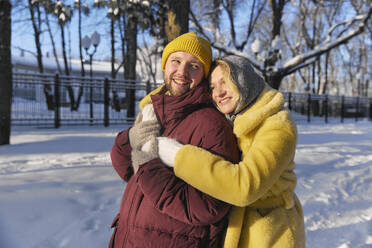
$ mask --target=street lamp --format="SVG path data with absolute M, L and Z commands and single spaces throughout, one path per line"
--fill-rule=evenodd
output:
M 95 30 L 90 39 L 86 34 L 82 40 L 82 45 L 85 50 L 87 55 L 89 56 L 90 72 L 91 83 L 90 86 L 90 106 L 89 104 L 90 110 L 90 122 L 92 125 L 93 121 L 93 97 L 92 86 L 93 82 L 92 79 L 93 75 L 92 66 L 93 55 L 94 55 L 100 42 L 100 35 Z M 92 43 L 94 50 L 91 52 L 88 51 Z

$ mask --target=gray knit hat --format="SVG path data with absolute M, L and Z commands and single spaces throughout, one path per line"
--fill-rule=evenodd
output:
M 224 61 L 229 65 L 231 72 L 231 76 L 241 94 L 237 107 L 230 117 L 236 118 L 235 116 L 253 104 L 265 88 L 265 82 L 263 78 L 258 74 L 247 59 L 243 57 L 235 55 L 229 55 L 220 59 Z

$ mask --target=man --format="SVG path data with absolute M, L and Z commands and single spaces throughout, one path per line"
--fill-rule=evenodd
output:
M 115 169 L 121 178 L 127 182 L 119 213 L 114 220 L 112 225 L 115 229 L 109 247 L 162 247 L 221 247 L 227 222 L 227 216 L 230 206 L 203 193 L 176 177 L 171 169 L 163 164 L 158 157 L 156 149 L 157 145 L 153 145 L 149 152 L 143 152 L 141 148 L 149 138 L 155 142 L 158 128 L 154 126 L 161 124 L 160 135 L 173 138 L 183 143 L 202 147 L 214 153 L 233 161 L 238 160 L 238 152 L 235 139 L 231 127 L 224 118 L 212 105 L 207 82 L 204 80 L 209 72 L 212 56 L 210 44 L 204 39 L 192 33 L 186 33 L 171 41 L 164 49 L 162 56 L 162 67 L 165 85 L 159 92 L 145 98 L 144 102 L 151 101 L 138 116 L 133 127 L 118 134 L 111 153 L 112 162 Z M 152 121 L 146 112 L 148 106 L 153 107 L 157 120 Z

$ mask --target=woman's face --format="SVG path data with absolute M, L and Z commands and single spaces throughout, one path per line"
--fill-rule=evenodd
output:
M 239 97 L 238 90 L 236 86 L 232 83 L 228 83 L 223 70 L 222 66 L 218 66 L 211 72 L 210 79 L 210 86 L 212 94 L 212 98 L 215 103 L 220 111 L 225 114 L 232 113 L 236 109 Z

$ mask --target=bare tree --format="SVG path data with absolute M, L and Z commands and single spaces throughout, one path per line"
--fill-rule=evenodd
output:
M 61 1 L 57 0 L 55 4 L 53 13 L 58 20 L 58 25 L 60 30 L 61 38 L 62 54 L 64 63 L 64 67 L 65 75 L 70 76 L 70 68 L 69 66 L 66 48 L 66 43 L 65 26 L 70 22 L 72 17 L 73 11 L 72 6 L 66 5 Z M 66 86 L 70 101 L 70 107 L 71 111 L 77 111 L 80 103 L 83 92 L 83 86 L 79 86 L 79 92 L 76 100 L 75 97 L 74 91 L 71 85 Z
M 64 63 L 64 67 L 65 75 L 70 75 L 70 68 L 69 68 L 67 55 L 66 48 L 65 25 L 69 23 L 71 20 L 72 14 L 73 12 L 71 6 L 65 5 L 62 1 L 58 0 L 57 0 L 55 4 L 55 9 L 53 13 L 54 13 L 58 20 L 58 24 L 60 29 L 61 38 L 62 52 Z
M 83 56 L 82 37 L 82 13 L 83 13 L 87 16 L 89 13 L 89 8 L 86 2 L 82 4 L 80 0 L 75 0 L 74 5 L 78 12 L 78 28 L 79 48 L 79 53 L 81 69 L 81 77 L 85 77 L 86 72 L 85 74 L 84 62 L 85 60 Z M 76 101 L 74 106 L 73 105 L 71 109 L 78 110 L 84 91 L 84 88 L 82 84 L 79 88 L 79 89 Z
M 82 41 L 82 12 L 86 15 L 90 14 L 89 13 L 89 8 L 87 4 L 85 3 L 82 4 L 80 0 L 75 0 L 74 5 L 75 9 L 77 9 L 78 13 L 78 30 L 79 48 L 79 53 L 81 68 L 81 76 L 84 77 L 85 75 L 84 61 Z
M 34 32 L 34 39 L 37 52 L 37 61 L 39 72 L 42 73 L 44 72 L 43 64 L 42 59 L 43 55 L 42 54 L 40 37 L 42 32 L 42 28 L 41 11 L 39 2 L 37 1 L 28 0 L 31 19 L 32 25 Z
M 267 2 L 267 0 L 262 1 L 256 0 L 251 1 L 227 0 L 213 0 L 211 1 L 197 1 L 193 3 L 190 15 L 190 18 L 197 31 L 205 36 L 214 43 L 224 44 L 226 46 L 231 46 L 238 51 L 243 51 L 246 47 L 256 26 L 258 20 L 262 13 Z M 222 34 L 220 29 L 221 21 L 221 15 L 224 10 L 227 16 L 227 24 L 230 30 L 229 37 L 225 34 Z M 249 14 L 245 13 L 244 16 L 248 20 L 242 25 L 241 19 L 237 12 L 241 9 L 243 4 L 249 10 Z M 245 25 L 245 28 L 241 27 Z
M 365 30 L 372 13 L 372 3 L 369 3 L 362 13 L 356 15 L 349 20 L 343 20 L 336 23 L 327 30 L 321 40 L 319 40 L 314 48 L 294 55 L 284 60 L 281 53 L 282 28 L 283 24 L 282 20 L 285 6 L 290 1 L 278 0 L 270 0 L 269 4 L 271 16 L 270 28 L 270 41 L 266 43 L 270 45 L 260 52 L 263 53 L 261 57 L 254 56 L 247 50 L 241 51 L 233 47 L 211 40 L 213 47 L 225 54 L 234 54 L 245 57 L 250 60 L 256 69 L 260 71 L 270 85 L 278 90 L 284 77 L 293 73 L 314 63 L 322 55 L 341 45 L 346 43 L 354 37 L 358 36 Z M 296 6 L 297 1 L 291 1 L 292 8 Z M 201 30 L 204 35 L 208 37 L 207 33 Z
M 9 0 L 0 1 L 0 30 L 2 30 L 0 37 L 0 74 L 2 78 L 2 82 L 0 84 L 0 145 L 8 144 L 10 143 L 11 121 L 11 112 L 12 90 L 12 77 L 11 54 L 11 5 Z
M 222 3 L 222 0 L 218 0 L 206 1 L 199 0 L 197 6 L 193 5 L 193 7 L 190 12 L 191 19 L 195 25 L 198 25 L 196 30 L 204 29 L 200 26 L 200 22 L 195 21 L 197 20 L 201 20 L 202 21 L 204 16 L 210 17 L 210 21 L 209 22 L 207 21 L 205 27 L 210 27 L 209 29 L 211 33 L 214 40 L 219 40 L 220 26 L 221 26 L 220 21 L 222 10 L 220 7 Z M 197 16 L 194 14 L 197 13 Z
M 121 50 L 122 49 L 124 69 L 124 78 L 131 84 L 135 84 L 137 78 L 136 77 L 137 47 L 137 39 L 138 29 L 140 28 L 144 30 L 150 29 L 150 33 L 157 37 L 163 29 L 159 27 L 159 23 L 163 23 L 159 17 L 164 9 L 162 0 L 145 1 L 141 2 L 131 1 L 126 1 L 122 0 L 117 2 L 121 20 L 118 25 L 122 42 Z M 127 117 L 135 117 L 135 89 L 126 89 Z M 104 4 L 103 0 L 101 3 Z
M 54 38 L 51 27 L 49 18 L 48 11 L 46 11 L 45 18 L 45 22 L 47 26 L 47 31 L 49 35 L 50 40 L 51 40 L 53 55 L 55 59 L 56 64 L 58 73 L 62 73 L 61 67 L 59 61 Z M 48 8 L 46 7 L 45 7 L 46 9 Z
M 145 76 L 141 78 L 145 78 L 147 86 L 147 92 L 149 93 L 152 88 L 156 86 L 157 80 L 158 68 L 158 64 L 161 58 L 161 54 L 159 51 L 157 43 L 151 46 L 147 43 L 146 39 L 143 38 L 142 43 L 143 41 L 143 48 L 139 47 L 139 60 L 141 63 L 141 68 L 142 72 Z
M 138 20 L 136 16 L 126 18 L 124 25 L 125 33 L 125 48 L 126 48 L 124 60 L 125 61 L 124 66 L 124 78 L 130 82 L 131 84 L 135 84 L 136 77 L 137 47 L 137 34 L 138 30 L 137 28 Z M 126 89 L 127 109 L 127 117 L 135 117 L 135 90 L 131 89 Z
M 220 36 L 221 31 L 220 29 L 221 23 L 220 19 L 222 11 L 221 5 L 223 0 L 193 0 L 190 7 L 190 11 L 191 29 L 203 35 L 207 38 L 214 41 L 218 41 L 223 44 L 226 36 Z
M 39 1 L 36 1 L 28 0 L 28 8 L 30 13 L 31 21 L 34 33 L 34 38 L 36 49 L 36 55 L 38 67 L 39 72 L 42 73 L 44 72 L 43 62 L 42 60 L 43 56 L 42 54 L 40 37 L 42 32 L 42 24 L 41 9 L 41 5 Z M 43 85 L 44 96 L 45 94 L 48 110 L 53 110 L 54 108 L 54 104 L 51 86 L 47 83 Z

